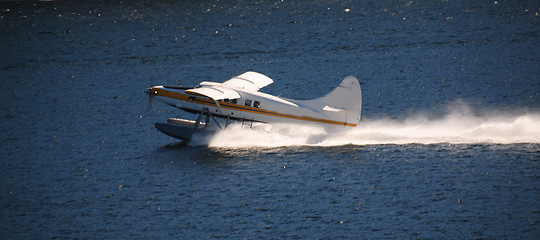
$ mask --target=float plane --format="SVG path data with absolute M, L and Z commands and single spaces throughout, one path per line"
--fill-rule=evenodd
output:
M 205 135 L 210 135 L 221 129 L 225 128 L 233 121 L 241 121 L 243 125 L 247 124 L 252 126 L 253 122 L 275 123 L 317 124 L 330 126 L 355 127 L 359 123 L 361 115 L 362 96 L 360 84 L 354 76 L 349 76 L 344 79 L 339 86 L 325 96 L 310 100 L 294 100 L 268 94 L 258 90 L 274 82 L 272 79 L 260 73 L 249 71 L 221 83 L 204 81 L 195 87 L 183 87 L 155 86 L 144 90 L 150 97 L 150 105 L 154 99 L 169 105 L 199 116 L 196 120 L 190 120 L 175 118 L 169 118 L 166 123 L 155 123 L 155 128 L 168 135 L 188 142 L 196 132 Z M 215 123 L 215 127 L 209 127 L 212 119 Z M 224 119 L 221 124 L 216 118 Z

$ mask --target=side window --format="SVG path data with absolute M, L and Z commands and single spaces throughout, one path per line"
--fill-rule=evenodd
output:
M 251 106 L 252 100 L 248 99 L 246 99 L 245 102 L 245 106 Z
M 231 102 L 234 104 L 237 104 L 237 99 L 233 99 Z
M 260 102 L 258 101 L 254 101 L 254 107 L 256 108 L 260 108 Z

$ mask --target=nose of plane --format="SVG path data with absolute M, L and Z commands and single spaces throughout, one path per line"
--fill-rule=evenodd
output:
M 145 91 L 144 92 L 148 94 L 152 97 L 156 95 L 158 95 L 158 88 L 160 87 L 154 87 L 150 88 L 145 89 Z

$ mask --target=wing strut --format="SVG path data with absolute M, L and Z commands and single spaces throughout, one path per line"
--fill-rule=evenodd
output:
M 195 123 L 195 128 L 198 128 L 201 124 L 203 117 L 206 117 L 204 127 L 207 127 L 210 121 L 210 118 L 212 118 L 216 124 L 219 128 L 219 129 L 223 129 L 217 120 L 209 110 L 208 108 L 203 108 L 200 113 Z

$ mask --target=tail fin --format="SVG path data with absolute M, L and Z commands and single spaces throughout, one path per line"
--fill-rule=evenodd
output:
M 361 88 L 359 83 L 357 79 L 353 76 L 348 76 L 342 81 L 340 85 L 331 92 L 322 98 L 323 103 L 324 103 L 330 107 L 344 109 L 361 111 L 362 97 Z
M 346 118 L 346 122 L 359 122 L 361 113 L 362 101 L 362 97 L 361 88 L 359 83 L 357 79 L 353 76 L 348 76 L 342 81 L 340 85 L 331 92 L 323 97 L 322 98 L 322 102 L 327 105 L 324 107 L 332 112 L 332 109 L 339 110 L 343 110 L 347 111 Z
M 305 108 L 310 109 L 315 112 L 320 112 L 326 115 L 328 119 L 339 121 L 344 121 L 345 125 L 350 124 L 356 125 L 360 121 L 362 104 L 362 94 L 360 85 L 357 79 L 353 76 L 348 76 L 343 80 L 339 86 L 329 93 L 322 97 L 310 100 L 291 100 L 295 103 Z

